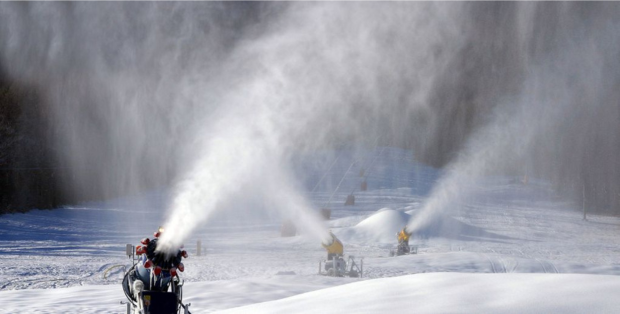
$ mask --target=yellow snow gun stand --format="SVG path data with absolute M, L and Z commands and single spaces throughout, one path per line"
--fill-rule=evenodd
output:
M 356 263 L 353 256 L 349 256 L 345 262 L 344 253 L 343 255 L 344 249 L 342 242 L 336 238 L 334 234 L 330 232 L 330 240 L 326 243 L 321 243 L 323 247 L 327 250 L 327 259 L 323 261 L 319 262 L 319 274 L 322 275 L 336 277 L 362 277 L 363 269 L 363 258 L 359 267 Z

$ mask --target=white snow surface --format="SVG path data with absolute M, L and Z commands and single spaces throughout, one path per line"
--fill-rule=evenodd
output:
M 518 274 L 475 274 L 453 273 L 428 273 L 371 280 L 310 292 L 280 300 L 246 306 L 225 311 L 221 313 L 397 313 L 405 312 L 416 313 L 615 313 L 620 305 L 620 300 L 615 293 L 620 287 L 620 276 Z
M 369 152 L 366 157 L 383 152 L 371 169 L 367 169 L 368 191 L 356 190 L 361 180 L 357 172 L 348 174 L 330 204 L 325 204 L 355 156 L 342 158 L 323 185 L 307 197 L 319 208 L 328 206 L 333 216 L 326 224 L 345 245 L 345 254 L 354 256 L 359 263 L 363 257 L 363 278 L 331 278 L 317 275 L 319 262 L 325 258 L 325 250 L 309 236 L 280 237 L 280 218 L 267 215 L 259 215 L 244 206 L 238 212 L 222 213 L 192 235 L 185 245 L 191 256 L 184 261 L 184 303 L 191 303 L 190 310 L 193 314 L 220 311 L 240 313 L 383 313 L 391 311 L 431 313 L 616 313 L 620 303 L 617 293 L 620 289 L 620 218 L 589 215 L 586 221 L 576 206 L 558 198 L 545 183 L 531 179 L 527 186 L 511 178 L 488 178 L 482 182 L 471 182 L 474 193 L 432 225 L 414 236 L 410 243 L 418 247 L 418 254 L 390 258 L 387 253 L 396 243 L 396 234 L 418 210 L 441 172 L 412 162 L 411 151 L 388 148 Z M 144 195 L 101 203 L 82 204 L 50 211 L 44 210 L 0 216 L 0 313 L 125 313 L 124 297 L 120 283 L 125 269 L 132 263 L 124 254 L 126 243 L 138 244 L 140 239 L 151 236 L 163 219 L 169 199 L 166 192 L 154 191 Z M 323 174 L 318 171 L 308 176 L 308 191 Z M 355 206 L 344 206 L 344 200 L 353 191 L 356 196 Z M 198 239 L 202 241 L 203 256 L 196 256 Z

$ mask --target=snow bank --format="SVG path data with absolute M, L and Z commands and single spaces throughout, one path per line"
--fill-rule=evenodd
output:
M 372 215 L 359 223 L 355 226 L 334 231 L 337 237 L 345 243 L 395 243 L 396 239 L 396 233 L 404 227 L 409 220 L 411 216 L 403 212 L 387 208 L 382 208 Z
M 347 283 L 351 281 L 333 277 L 313 276 L 278 275 L 267 278 L 258 278 L 197 282 L 186 283 L 184 290 L 184 303 L 191 303 L 190 310 L 193 314 L 210 313 L 214 311 L 280 299 L 307 292 Z M 0 298 L 2 302 L 0 313 L 36 313 L 45 314 L 68 313 L 95 313 L 99 314 L 108 313 L 125 313 L 126 306 L 119 303 L 126 300 L 120 285 L 102 285 L 80 286 L 57 289 L 33 289 L 6 291 L 0 291 Z
M 396 234 L 415 216 L 416 210 L 405 212 L 388 208 L 382 208 L 369 217 L 363 220 L 353 227 L 347 227 L 335 230 L 334 232 L 339 239 L 345 243 L 351 243 L 366 244 L 370 243 L 381 244 L 395 244 L 397 240 Z M 509 239 L 507 237 L 491 233 L 485 230 L 465 223 L 447 215 L 443 215 L 431 221 L 419 229 L 414 231 L 413 238 L 421 238 L 438 237 L 468 241 L 474 239 Z
M 428 313 L 615 313 L 620 306 L 620 299 L 616 297 L 620 287 L 620 277 L 600 275 L 499 274 L 428 273 L 364 281 L 306 293 L 280 300 L 226 310 L 220 313 L 396 313 L 405 312 Z

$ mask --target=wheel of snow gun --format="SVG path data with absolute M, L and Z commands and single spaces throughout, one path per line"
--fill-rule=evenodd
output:
M 134 308 L 137 304 L 137 300 L 134 297 L 132 290 L 131 292 L 131 287 L 132 281 L 130 277 L 132 273 L 135 269 L 135 264 L 132 268 L 125 273 L 122 283 L 123 290 L 127 298 L 131 303 Z
M 335 277 L 336 273 L 335 275 L 335 270 L 334 268 L 330 268 L 327 272 L 327 275 L 333 277 Z

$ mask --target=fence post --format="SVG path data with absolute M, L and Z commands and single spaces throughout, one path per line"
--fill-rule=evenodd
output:
M 583 193 L 582 197 L 583 203 L 582 202 L 583 212 L 583 220 L 587 220 L 586 215 L 586 210 L 585 201 L 586 203 L 585 194 L 585 184 L 583 184 L 583 191 L 582 189 Z

